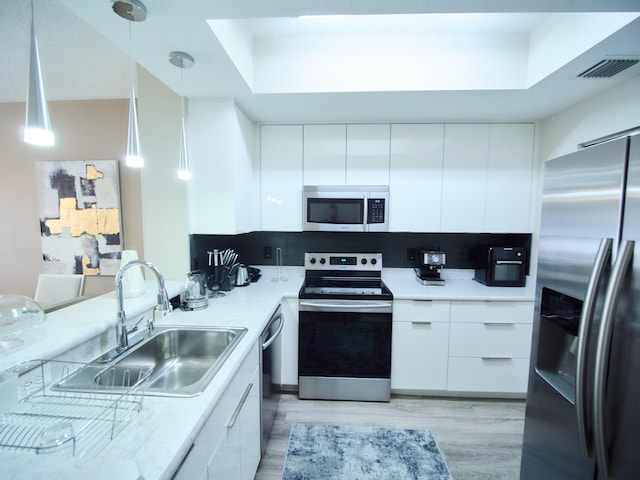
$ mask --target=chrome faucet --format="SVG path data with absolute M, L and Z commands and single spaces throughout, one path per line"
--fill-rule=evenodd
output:
M 157 305 L 155 308 L 153 317 L 147 321 L 147 329 L 150 334 L 154 329 L 154 322 L 156 315 L 163 317 L 169 314 L 172 310 L 167 293 L 163 276 L 157 267 L 151 263 L 141 260 L 132 260 L 120 268 L 115 277 L 116 293 L 116 298 L 118 310 L 117 315 L 118 320 L 116 324 L 117 343 L 116 350 L 120 353 L 129 348 L 129 344 L 128 333 L 126 325 L 126 315 L 124 309 L 123 289 L 122 280 L 124 275 L 129 268 L 136 266 L 144 266 L 148 268 L 153 272 L 157 279 L 158 284 Z

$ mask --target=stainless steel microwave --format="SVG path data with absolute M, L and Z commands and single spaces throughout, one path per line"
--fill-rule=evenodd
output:
M 303 193 L 303 230 L 308 231 L 378 232 L 388 232 L 389 186 L 349 186 L 341 185 L 339 186 L 304 186 Z

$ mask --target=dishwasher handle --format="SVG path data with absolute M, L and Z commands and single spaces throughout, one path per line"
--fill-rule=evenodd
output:
M 275 333 L 269 338 L 262 343 L 262 351 L 267 350 L 271 345 L 278 337 L 282 331 L 284 326 L 284 315 L 281 313 L 276 314 L 270 321 L 265 331 L 268 332 L 275 321 L 279 320 L 279 323 Z

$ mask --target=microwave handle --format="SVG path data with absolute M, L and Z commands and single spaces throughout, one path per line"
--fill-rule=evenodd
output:
M 519 260 L 498 260 L 497 259 L 496 264 L 500 265 L 504 264 L 521 265 L 522 265 L 523 261 Z
M 364 192 L 364 204 L 363 221 L 362 225 L 363 229 L 364 232 L 368 231 L 368 194 Z

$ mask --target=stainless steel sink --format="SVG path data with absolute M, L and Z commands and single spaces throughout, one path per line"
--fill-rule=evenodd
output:
M 192 327 L 158 327 L 153 335 L 121 355 L 109 361 L 109 353 L 97 358 L 85 367 L 70 374 L 52 386 L 52 390 L 65 390 L 99 392 L 119 392 L 138 384 L 141 391 L 147 395 L 172 396 L 194 396 L 200 394 L 207 386 L 246 332 L 245 328 L 208 327 L 204 328 Z

